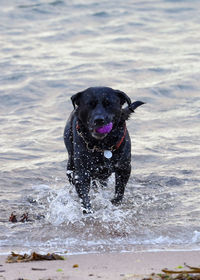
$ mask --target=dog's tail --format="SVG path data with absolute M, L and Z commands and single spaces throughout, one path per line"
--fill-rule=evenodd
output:
M 137 102 L 133 102 L 130 106 L 128 106 L 123 109 L 122 110 L 122 116 L 121 116 L 123 120 L 128 120 L 131 114 L 135 112 L 133 111 L 138 107 L 146 103 L 142 102 L 143 101 L 135 101 Z

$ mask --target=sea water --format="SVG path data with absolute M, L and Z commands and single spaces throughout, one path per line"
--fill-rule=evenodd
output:
M 200 244 L 200 143 L 200 93 L 200 31 L 200 0 L 145 0 L 110 1 L 80 0 L 67 1 L 57 0 L 30 0 L 10 1 L 2 0 L 0 16 L 0 124 L 1 128 L 0 145 L 0 253 L 6 253 L 12 250 L 28 252 L 34 250 L 42 252 L 50 251 L 75 253 L 175 249 L 198 249 Z M 147 103 L 136 110 L 127 124 L 132 143 L 132 171 L 122 205 L 115 207 L 110 202 L 114 194 L 114 176 L 111 176 L 107 187 L 98 186 L 90 191 L 93 214 L 83 216 L 75 188 L 68 183 L 66 176 L 67 153 L 63 141 L 63 132 L 66 121 L 73 107 L 70 99 L 71 95 L 91 86 L 109 86 L 126 92 L 133 101 L 140 100 Z M 24 212 L 29 214 L 29 221 L 25 223 L 10 223 L 9 218 L 13 211 L 19 221 Z

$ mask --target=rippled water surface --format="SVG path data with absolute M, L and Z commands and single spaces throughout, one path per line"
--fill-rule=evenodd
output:
M 75 1 L 28 0 L 10 1 L 2 0 L 0 16 L 0 123 L 1 127 L 0 148 L 0 249 L 2 254 L 14 249 L 21 251 L 29 251 L 33 250 L 78 253 L 82 252 L 162 249 L 166 248 L 197 249 L 200 244 L 200 203 L 200 147 L 199 143 L 200 127 L 200 94 L 200 31 L 200 1 L 191 0 L 110 1 L 80 0 Z M 65 174 L 67 155 L 63 141 L 63 131 L 67 117 L 72 109 L 70 98 L 72 94 L 91 86 L 105 85 L 125 91 L 133 100 L 143 100 L 147 105 L 140 107 L 127 124 L 132 140 L 132 174 L 126 189 L 124 201 L 120 207 L 114 207 L 110 202 L 114 192 L 114 177 L 110 178 L 109 187 L 92 189 L 91 196 L 94 214 L 85 217 L 81 212 L 79 200 L 73 187 L 67 181 Z M 14 210 L 18 219 L 23 213 L 28 212 L 30 221 L 26 223 L 9 223 L 9 216 Z

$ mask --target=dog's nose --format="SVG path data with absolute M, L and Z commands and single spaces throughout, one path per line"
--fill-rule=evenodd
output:
M 94 125 L 99 126 L 101 126 L 105 124 L 105 122 L 104 118 L 100 116 L 96 116 L 94 120 Z

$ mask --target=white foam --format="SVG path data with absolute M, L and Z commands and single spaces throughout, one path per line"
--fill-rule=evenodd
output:
M 66 188 L 66 187 L 59 190 L 51 192 L 50 194 L 48 210 L 47 211 L 46 220 L 50 223 L 56 226 L 57 226 L 63 223 L 67 223 L 67 225 L 70 221 L 72 223 L 80 219 L 80 216 L 82 216 L 81 208 L 80 206 L 80 202 L 76 200 L 75 201 L 73 189 L 72 191 L 70 187 Z

